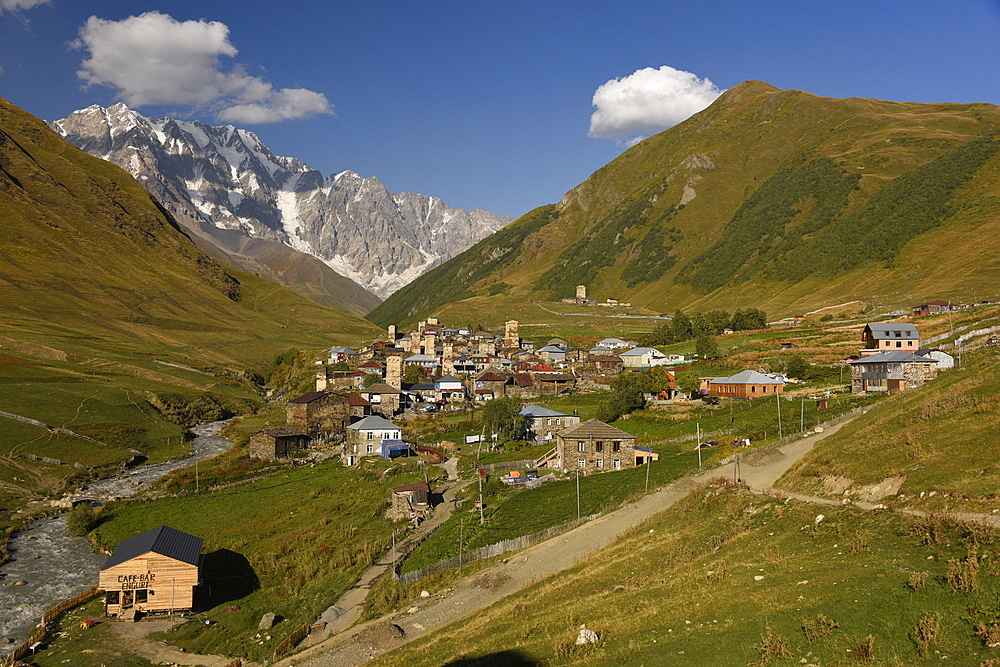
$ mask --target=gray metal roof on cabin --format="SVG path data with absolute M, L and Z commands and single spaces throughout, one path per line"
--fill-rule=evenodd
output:
M 461 382 L 461 380 L 451 375 L 445 375 L 435 380 L 435 383 L 450 382 Z
M 546 345 L 539 349 L 535 352 L 564 352 L 564 349 L 554 345 Z
M 653 348 L 647 347 L 636 347 L 631 349 L 624 352 L 618 354 L 617 356 L 640 356 L 651 353 L 656 354 L 662 354 L 657 350 Z
M 753 370 L 746 370 L 732 376 L 719 379 L 713 382 L 733 384 L 778 385 L 783 385 L 785 383 Z
M 856 360 L 849 362 L 852 365 L 862 365 L 880 363 L 895 363 L 906 362 L 929 363 L 938 363 L 938 360 L 931 357 L 918 354 L 914 352 L 902 351 L 890 351 L 872 355 Z
M 557 435 L 564 438 L 585 437 L 590 437 L 616 439 L 617 438 L 634 439 L 635 436 L 605 423 L 595 419 L 591 419 L 580 424 L 569 427 L 558 432 Z
M 415 354 L 406 358 L 404 361 L 409 362 L 436 362 L 437 358 L 422 354 Z
M 909 323 L 870 323 L 866 326 L 866 330 L 870 332 L 873 338 L 877 340 L 894 339 L 904 340 L 915 339 L 919 339 L 919 334 L 915 326 Z
M 347 426 L 347 429 L 354 430 L 363 430 L 368 431 L 392 429 L 400 430 L 400 427 L 377 415 L 370 415 L 354 423 Z
M 152 552 L 170 558 L 193 565 L 198 565 L 203 539 L 166 526 L 162 525 L 121 542 L 101 568 L 102 571 L 113 567 L 144 554 Z
M 357 355 L 358 352 L 346 347 L 333 347 L 328 350 L 329 354 L 334 354 Z
M 540 417 L 564 417 L 569 415 L 541 406 L 535 405 L 525 405 L 519 413 L 520 416 L 525 416 L 537 418 Z

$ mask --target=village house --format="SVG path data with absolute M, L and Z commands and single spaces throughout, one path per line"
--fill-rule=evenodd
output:
M 395 415 L 405 407 L 404 403 L 405 399 L 400 389 L 385 383 L 375 383 L 358 391 L 362 398 L 370 402 L 372 412 L 388 417 Z
M 435 356 L 430 356 L 426 354 L 417 354 L 406 357 L 403 362 L 407 366 L 419 366 L 429 372 L 433 372 L 438 365 L 438 358 Z
M 621 358 L 624 367 L 631 368 L 642 368 L 663 365 L 669 361 L 666 355 L 655 348 L 645 347 L 636 347 L 616 355 Z
M 620 373 L 624 365 L 622 360 L 619 356 L 612 354 L 607 355 L 592 355 L 588 356 L 584 363 L 584 368 L 595 371 L 600 374 L 608 375 L 609 374 L 616 374 Z
M 549 362 L 562 362 L 566 360 L 566 353 L 565 348 L 562 348 L 555 345 L 548 344 L 535 351 L 538 356 Z
M 554 440 L 556 432 L 568 427 L 580 424 L 579 416 L 568 415 L 555 410 L 536 405 L 527 405 L 518 413 L 523 418 L 522 429 L 525 439 L 540 442 L 546 442 Z
M 627 350 L 636 346 L 636 343 L 631 341 L 626 341 L 622 339 L 614 337 L 607 337 L 597 342 L 595 347 L 613 350 L 616 349 Z
M 928 356 L 922 356 L 915 352 L 887 351 L 864 357 L 850 362 L 852 374 L 852 394 L 870 394 L 905 390 L 919 386 L 935 377 L 938 369 L 938 360 Z
M 326 441 L 343 431 L 344 427 L 350 422 L 351 408 L 347 396 L 326 391 L 313 391 L 289 400 L 286 409 L 286 422 L 289 427 L 301 430 L 315 440 Z
M 707 387 L 709 395 L 715 396 L 750 400 L 777 395 L 783 393 L 784 382 L 753 370 L 746 370 L 729 377 L 701 378 L 703 388 Z
M 302 451 L 308 448 L 309 436 L 297 429 L 289 428 L 278 429 L 262 430 L 251 435 L 249 439 L 249 448 L 251 457 L 264 461 L 286 458 L 294 451 Z
M 575 470 L 585 474 L 636 467 L 635 436 L 598 420 L 592 419 L 559 431 L 555 434 L 557 454 L 556 465 L 565 472 Z
M 200 574 L 202 539 L 163 525 L 122 541 L 107 559 L 100 570 L 98 588 L 105 590 L 105 613 L 109 616 L 131 618 L 137 612 L 168 612 L 189 611 L 194 607 L 196 587 L 200 584 Z
M 449 375 L 445 375 L 434 380 L 434 389 L 436 401 L 442 403 L 464 401 L 466 398 L 466 392 L 462 382 L 459 378 Z
M 863 348 L 861 350 L 861 356 L 877 354 L 881 352 L 892 351 L 917 352 L 920 346 L 920 337 L 915 325 L 907 323 L 870 323 L 865 326 L 862 335 Z
M 936 300 L 928 303 L 913 307 L 912 310 L 914 316 L 921 316 L 925 315 L 947 313 L 961 310 L 962 306 L 953 303 L 949 301 Z
M 347 436 L 342 456 L 342 460 L 346 466 L 352 466 L 359 462 L 360 458 L 368 456 L 381 456 L 384 442 L 401 442 L 401 428 L 378 415 L 372 415 L 352 424 L 347 427 Z
M 386 516 L 394 521 L 400 519 L 407 520 L 421 520 L 426 519 L 431 509 L 431 492 L 430 485 L 425 481 L 393 488 L 390 508 Z
M 348 363 L 357 359 L 360 354 L 356 351 L 346 347 L 333 347 L 328 350 L 328 363 Z

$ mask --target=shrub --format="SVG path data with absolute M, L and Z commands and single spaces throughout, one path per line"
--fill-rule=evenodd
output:
M 767 625 L 760 644 L 755 644 L 754 647 L 760 654 L 761 658 L 755 665 L 762 665 L 769 664 L 772 660 L 779 659 L 788 658 L 792 656 L 791 652 L 788 648 L 788 639 L 777 631 L 773 626 Z
M 940 624 L 941 614 L 937 612 L 928 612 L 923 615 L 911 632 L 911 638 L 915 644 L 919 654 L 923 657 L 927 657 L 931 649 L 939 640 L 938 634 L 940 630 Z
M 97 520 L 96 513 L 93 508 L 85 503 L 81 503 L 73 507 L 67 518 L 67 529 L 70 534 L 79 537 L 85 536 L 96 526 Z

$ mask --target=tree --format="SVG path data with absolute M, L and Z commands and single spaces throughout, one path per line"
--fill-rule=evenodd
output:
M 792 355 L 787 358 L 784 367 L 785 373 L 790 377 L 800 379 L 804 379 L 809 369 L 807 363 L 804 358 L 798 355 Z
M 640 386 L 640 377 L 634 373 L 624 373 L 616 378 L 612 385 L 613 389 L 607 401 L 598 410 L 598 419 L 605 422 L 612 422 L 627 414 L 645 407 L 645 399 Z
M 382 378 L 380 374 L 376 373 L 368 373 L 363 377 L 362 382 L 362 387 L 368 387 L 381 381 Z
M 411 364 L 406 367 L 403 376 L 403 380 L 408 383 L 413 384 L 418 383 L 430 376 L 429 372 L 422 366 L 418 364 Z
M 505 397 L 488 401 L 482 406 L 481 415 L 488 439 L 494 433 L 498 433 L 498 441 L 519 440 L 523 419 L 520 415 L 523 405 L 521 401 L 514 397 Z
M 708 336 L 700 336 L 696 342 L 696 353 L 700 359 L 714 359 L 720 357 L 720 352 L 718 343 L 715 338 Z
M 673 317 L 673 324 L 672 329 L 675 341 L 682 341 L 689 340 L 695 336 L 693 321 L 678 308 Z
M 639 389 L 643 392 L 655 394 L 661 391 L 669 390 L 674 377 L 672 373 L 662 366 L 656 366 L 644 372 L 639 375 L 638 382 Z
M 86 536 L 95 526 L 97 522 L 96 513 L 93 508 L 85 503 L 81 503 L 73 507 L 68 516 L 67 521 L 67 530 L 72 535 L 80 537 Z

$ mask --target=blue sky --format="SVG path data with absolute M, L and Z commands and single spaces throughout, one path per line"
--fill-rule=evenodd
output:
M 195 118 L 215 125 L 229 122 L 255 131 L 277 154 L 296 157 L 326 174 L 348 169 L 381 179 L 390 189 L 438 196 L 451 206 L 485 209 L 516 216 L 551 202 L 626 149 L 629 142 L 665 127 L 692 105 L 706 104 L 720 91 L 750 78 L 831 97 L 868 97 L 904 101 L 1000 102 L 1000 0 L 947 3 L 917 1 L 767 2 L 427 2 L 159 1 L 0 0 L 0 95 L 47 121 L 92 104 L 108 105 L 124 99 L 144 115 Z M 191 59 L 191 65 L 165 72 L 175 48 Z M 600 120 L 591 125 L 595 92 L 605 84 Z

